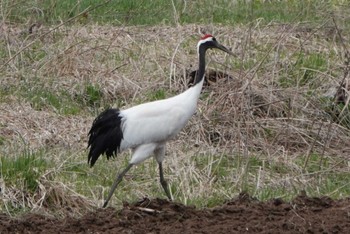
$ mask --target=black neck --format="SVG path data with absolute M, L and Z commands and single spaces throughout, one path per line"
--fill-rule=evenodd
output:
M 206 62 L 205 63 L 205 58 L 206 48 L 202 45 L 199 46 L 199 52 L 198 50 L 199 56 L 199 66 L 197 71 L 196 74 L 195 78 L 194 83 L 193 85 L 197 85 L 199 83 L 204 79 Z

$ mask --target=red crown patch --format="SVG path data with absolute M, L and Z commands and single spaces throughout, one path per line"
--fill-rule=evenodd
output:
M 204 40 L 210 37 L 214 37 L 210 34 L 206 34 L 200 39 L 203 40 Z

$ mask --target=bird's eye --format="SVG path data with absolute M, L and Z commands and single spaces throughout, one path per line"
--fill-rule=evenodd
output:
M 214 41 L 216 41 L 216 38 L 214 37 L 211 39 Z

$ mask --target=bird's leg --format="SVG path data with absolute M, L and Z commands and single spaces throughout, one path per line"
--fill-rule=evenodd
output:
M 172 200 L 171 195 L 169 191 L 168 184 L 164 178 L 163 171 L 162 162 L 159 162 L 159 170 L 160 178 L 160 182 L 169 200 Z
M 133 165 L 134 164 L 129 164 L 117 177 L 112 186 L 107 198 L 106 199 L 103 205 L 103 207 L 104 209 L 107 205 L 115 190 L 119 184 L 122 180 L 124 176 L 129 170 Z

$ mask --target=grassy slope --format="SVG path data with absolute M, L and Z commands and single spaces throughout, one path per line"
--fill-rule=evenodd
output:
M 330 93 L 342 79 L 344 72 L 344 47 L 329 13 L 337 12 L 336 21 L 343 37 L 348 38 L 347 7 L 339 11 L 340 1 L 308 1 L 308 5 L 300 6 L 298 1 L 280 1 L 279 5 L 254 1 L 254 5 L 228 1 L 217 1 L 210 7 L 187 1 L 153 1 L 150 6 L 147 1 L 115 1 L 74 19 L 71 24 L 49 32 L 51 26 L 77 15 L 96 1 L 84 1 L 84 5 L 75 5 L 70 1 L 46 1 L 35 4 L 30 1 L 4 1 L 1 26 L 5 33 L 0 39 L 0 64 L 5 64 L 0 71 L 0 138 L 2 209 L 12 213 L 45 207 L 58 214 L 62 207 L 69 206 L 78 213 L 85 209 L 97 206 L 106 194 L 118 169 L 125 167 L 128 161 L 127 153 L 108 163 L 103 159 L 91 170 L 86 163 L 86 134 L 94 117 L 107 106 L 127 107 L 136 104 L 170 96 L 183 90 L 186 70 L 196 66 L 195 45 L 199 28 L 215 33 L 219 41 L 233 49 L 238 57 L 228 57 L 218 52 L 210 53 L 209 67 L 226 71 L 235 78 L 229 85 L 218 83 L 203 91 L 198 112 L 189 125 L 168 147 L 166 171 L 175 200 L 199 206 L 212 206 L 232 197 L 239 192 L 245 190 L 262 200 L 277 197 L 288 199 L 303 190 L 315 196 L 327 195 L 337 198 L 349 196 L 349 121 L 346 116 L 342 121 L 334 122 Z M 147 195 L 164 197 L 158 178 L 157 166 L 151 159 L 131 171 L 113 197 L 113 203 L 120 205 L 123 200 L 131 201 Z M 42 22 L 42 27 L 33 27 L 34 33 L 28 35 L 28 27 L 35 22 Z M 124 27 L 96 26 L 95 23 L 119 25 Z M 163 26 L 134 27 L 130 25 L 159 25 Z

